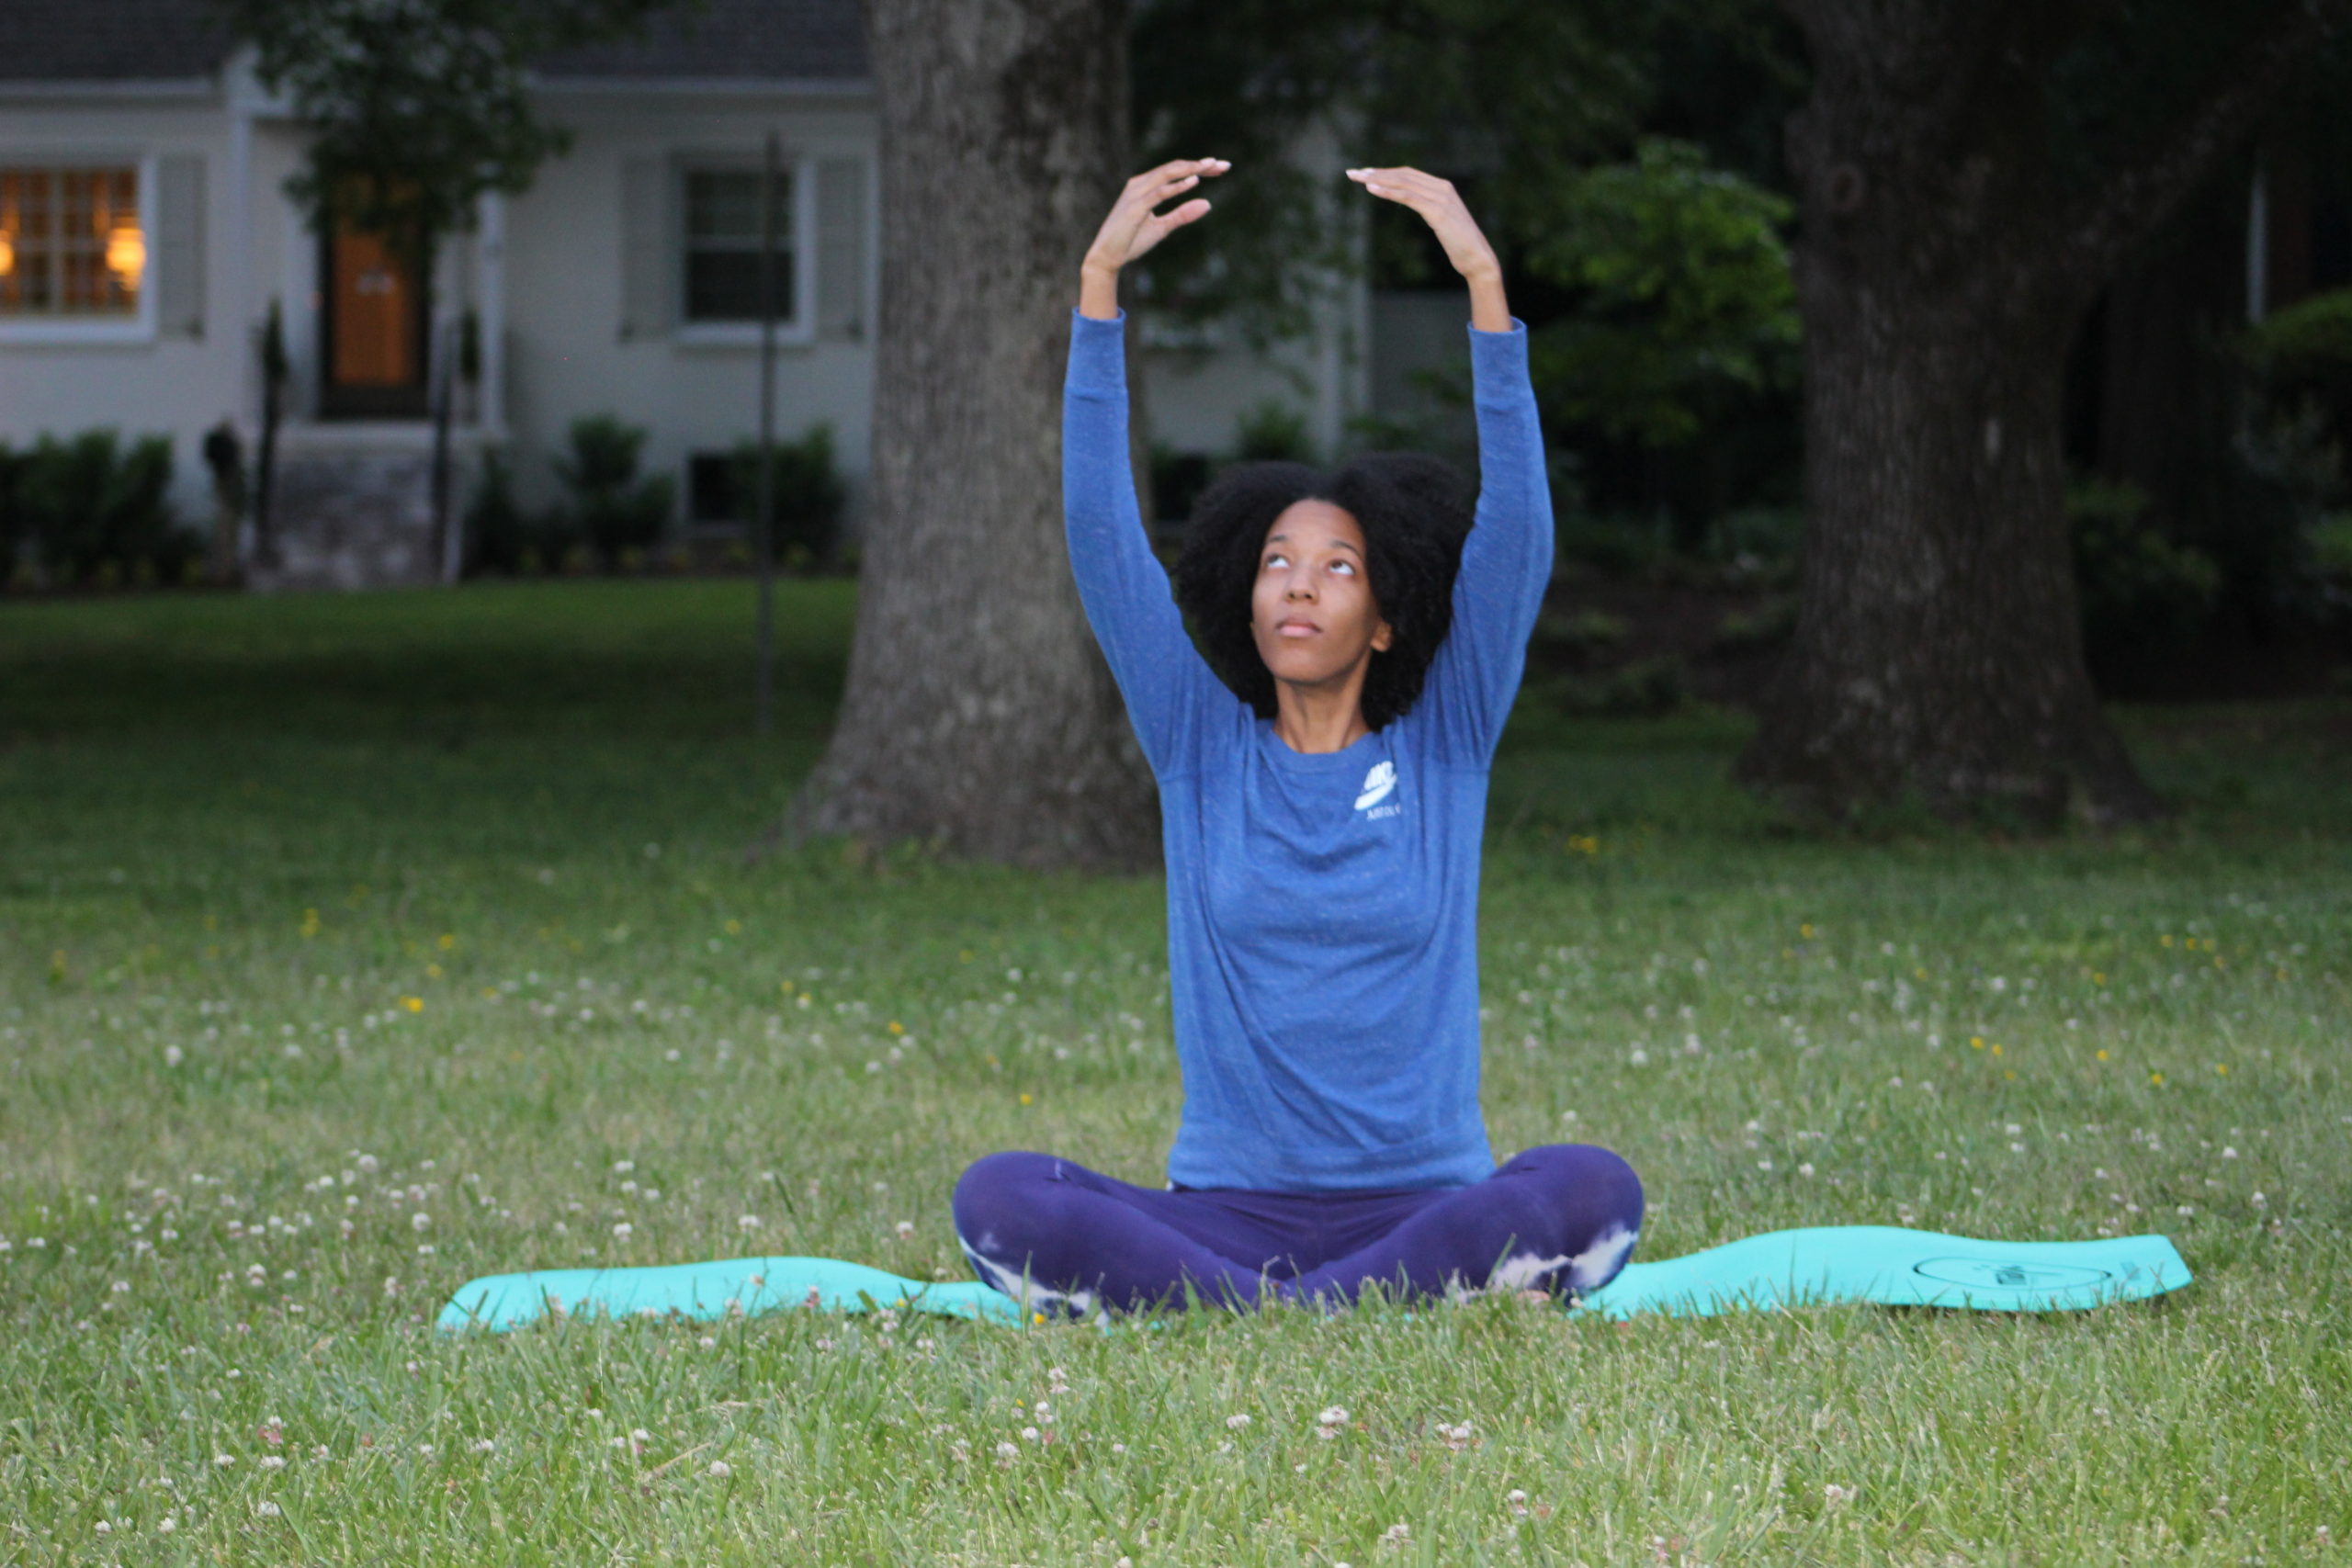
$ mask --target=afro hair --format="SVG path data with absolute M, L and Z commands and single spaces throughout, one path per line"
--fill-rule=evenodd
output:
M 1298 462 L 1260 461 L 1230 468 L 1200 495 L 1172 578 L 1176 601 L 1193 626 L 1204 657 L 1222 681 L 1263 718 L 1276 714 L 1275 682 L 1259 653 L 1251 628 L 1251 594 L 1265 536 L 1281 513 L 1301 499 L 1326 501 L 1353 515 L 1365 538 L 1368 583 L 1380 615 L 1393 630 L 1391 648 L 1372 655 L 1361 699 L 1365 723 L 1375 731 L 1409 710 L 1422 688 L 1429 667 L 1451 626 L 1453 582 L 1473 517 L 1473 492 L 1459 469 L 1442 460 L 1418 454 L 1370 454 L 1327 473 Z

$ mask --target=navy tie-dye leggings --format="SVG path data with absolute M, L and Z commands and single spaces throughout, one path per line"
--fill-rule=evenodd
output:
M 964 1251 L 983 1280 L 1032 1306 L 1090 1315 L 1102 1309 L 1182 1306 L 1190 1290 L 1204 1301 L 1242 1307 L 1266 1293 L 1329 1304 L 1352 1301 L 1370 1285 L 1411 1298 L 1487 1287 L 1582 1293 L 1597 1289 L 1618 1272 L 1633 1249 L 1644 1214 L 1641 1183 L 1626 1161 L 1602 1147 L 1563 1144 L 1528 1149 L 1477 1184 L 1458 1188 L 1292 1193 L 1235 1190 L 1154 1190 L 1125 1183 L 1050 1155 L 1012 1151 L 987 1156 L 966 1170 L 954 1194 L 954 1221 Z

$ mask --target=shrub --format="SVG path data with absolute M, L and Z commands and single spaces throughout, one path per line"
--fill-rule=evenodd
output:
M 1637 579 L 1658 575 L 1674 545 L 1664 521 L 1566 512 L 1555 522 L 1555 555 L 1560 565 L 1581 567 L 1607 579 Z
M 2352 581 L 2352 513 L 2336 513 L 2324 517 L 2312 527 L 2311 541 L 2312 559 L 2319 570 L 2329 577 Z
M 1587 716 L 1650 717 L 1666 716 L 1681 708 L 1689 698 L 1687 673 L 1680 661 L 1669 656 L 1634 660 L 1610 671 L 1585 675 L 1561 674 L 1529 682 L 1530 700 L 1560 713 Z
M 1211 480 L 1214 464 L 1206 453 L 1182 451 L 1165 441 L 1155 441 L 1150 449 L 1150 481 L 1155 517 L 1160 525 L 1167 528 L 1189 520 L 1195 501 Z
M 2247 332 L 2243 347 L 2263 393 L 2280 410 L 2289 412 L 2305 406 L 2318 409 L 2330 439 L 2342 450 L 2352 433 L 2352 289 L 2337 289 L 2315 295 L 2270 315 Z
M 1234 462 L 1275 461 L 1316 462 L 1317 457 L 1306 414 L 1272 397 L 1253 406 L 1237 418 Z
M 23 532 L 16 496 L 17 477 L 23 461 L 6 442 L 0 442 L 0 582 L 4 582 L 13 575 L 18 561 L 19 544 Z
M 16 526 L 29 536 L 51 581 L 107 584 L 127 581 L 180 581 L 189 558 L 199 552 L 199 542 L 178 526 L 167 498 L 172 476 L 171 440 L 165 436 L 142 437 L 125 446 L 115 431 L 101 429 L 63 440 L 43 435 L 31 451 L 10 461 Z
M 1733 581 L 1785 584 L 1794 581 L 1802 550 L 1804 514 L 1796 507 L 1758 507 L 1736 509 L 1715 519 L 1706 529 L 1702 553 Z
M 1721 619 L 1710 645 L 1717 653 L 1740 654 L 1768 650 L 1785 645 L 1793 634 L 1798 605 L 1793 596 L 1779 596 L 1769 600 L 1751 612 L 1734 612 Z
M 573 420 L 569 430 L 570 455 L 556 461 L 556 470 L 570 493 L 570 531 L 584 537 L 608 570 L 616 567 L 623 551 L 650 546 L 665 529 L 673 513 L 675 483 L 668 475 L 639 477 L 640 453 L 649 433 L 607 413 Z
M 774 540 L 779 560 L 805 567 L 831 563 L 835 554 L 847 492 L 837 466 L 831 424 L 820 423 L 808 428 L 798 439 L 774 442 Z M 756 525 L 760 451 L 756 440 L 739 445 L 731 466 L 736 517 L 748 525 Z
M 484 454 L 481 471 L 461 523 L 469 558 L 469 571 L 476 573 L 518 574 L 525 570 L 526 555 L 535 562 L 546 558 L 546 549 L 531 522 L 513 495 L 512 474 L 503 455 L 492 451 Z
M 2094 665 L 2127 659 L 2198 634 L 2211 617 L 2222 589 L 2222 573 L 2216 562 L 2201 550 L 2168 540 L 2148 522 L 2149 498 L 2135 486 L 2089 479 L 2069 488 L 2068 507 L 2086 649 Z
M 1532 638 L 1536 653 L 1548 662 L 1579 664 L 1614 650 L 1623 644 L 1631 627 L 1623 618 L 1594 607 L 1562 615 L 1545 615 L 1539 619 Z

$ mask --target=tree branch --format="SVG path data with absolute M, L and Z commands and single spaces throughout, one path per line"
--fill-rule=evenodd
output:
M 2127 164 L 2111 172 L 2095 200 L 2060 221 L 2052 236 L 2056 268 L 2082 288 L 2096 288 L 2112 275 L 2127 253 L 2208 175 L 2224 154 L 2256 127 L 2272 105 L 2277 89 L 2334 29 L 2352 20 L 2352 0 L 2292 0 L 2286 17 L 2213 80 L 2203 96 Z

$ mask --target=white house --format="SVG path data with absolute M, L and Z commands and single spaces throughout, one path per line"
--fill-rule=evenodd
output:
M 0 442 L 105 426 L 174 438 L 181 510 L 195 519 L 210 511 L 202 435 L 226 419 L 253 445 L 259 424 L 258 331 L 273 303 L 280 310 L 293 368 L 275 510 L 290 581 L 351 585 L 424 579 L 428 516 L 429 380 L 465 312 L 477 322 L 481 378 L 458 406 L 460 459 L 501 446 L 529 500 L 552 491 L 550 462 L 575 417 L 609 412 L 650 431 L 646 463 L 677 477 L 681 526 L 707 509 L 726 452 L 752 434 L 757 402 L 753 273 L 760 157 L 770 131 L 783 140 L 789 190 L 776 428 L 786 434 L 830 421 L 856 508 L 868 461 L 876 261 L 876 118 L 855 0 L 703 0 L 636 41 L 576 51 L 547 63 L 536 78 L 544 111 L 574 138 L 521 197 L 483 201 L 476 230 L 444 247 L 426 321 L 418 281 L 368 236 L 312 233 L 283 189 L 303 153 L 303 130 L 259 85 L 209 0 L 0 0 Z M 1379 296 L 1358 285 L 1333 299 L 1311 337 L 1265 355 L 1214 344 L 1146 353 L 1147 406 L 1155 437 L 1182 450 L 1228 446 L 1237 412 L 1272 396 L 1295 404 L 1328 447 L 1356 414 L 1408 412 L 1410 366 L 1460 352 L 1459 302 Z

